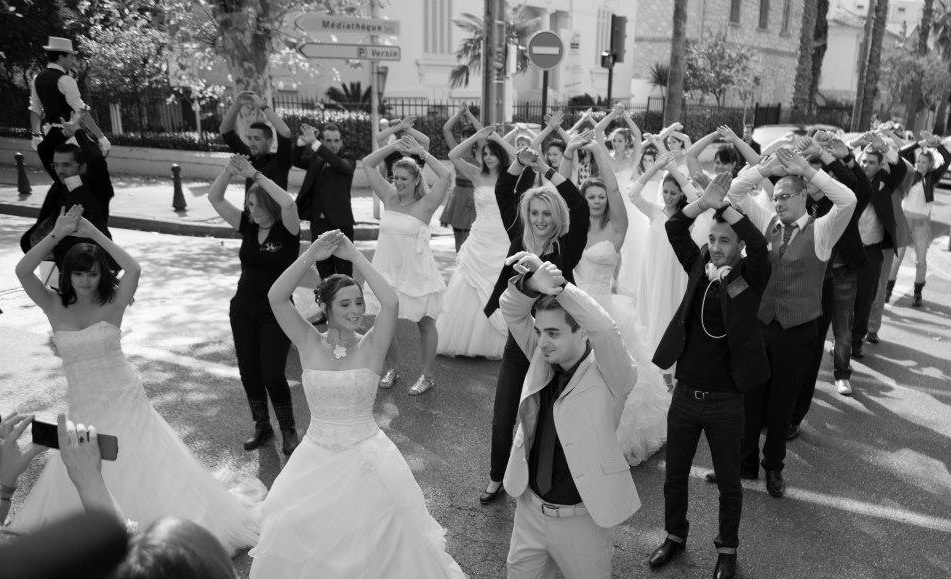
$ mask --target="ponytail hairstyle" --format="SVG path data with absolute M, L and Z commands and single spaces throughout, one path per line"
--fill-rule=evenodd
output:
M 579 191 L 582 197 L 585 197 L 586 193 L 589 188 L 596 187 L 603 189 L 607 194 L 607 189 L 605 184 L 602 179 L 596 177 L 586 179 L 580 186 Z M 600 220 L 600 226 L 602 229 L 606 227 L 610 220 L 610 201 L 606 196 L 605 210 Z
M 393 171 L 400 169 L 406 170 L 417 182 L 414 191 L 414 200 L 419 200 L 429 193 L 428 186 L 422 176 L 422 169 L 415 159 L 411 157 L 403 157 L 393 164 Z
M 546 186 L 529 189 L 523 193 L 519 203 L 518 212 L 522 227 L 522 241 L 524 249 L 540 257 L 552 251 L 557 247 L 559 238 L 568 232 L 570 222 L 568 208 L 566 202 L 556 190 Z M 544 239 L 537 238 L 529 220 L 530 212 L 530 202 L 537 199 L 543 201 L 552 214 L 552 233 L 548 238 Z

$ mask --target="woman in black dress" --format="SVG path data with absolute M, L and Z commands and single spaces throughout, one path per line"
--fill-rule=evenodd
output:
M 527 148 L 519 151 L 514 162 L 498 178 L 495 191 L 503 223 L 510 238 L 509 257 L 522 250 L 527 250 L 556 265 L 570 283 L 574 282 L 572 274 L 586 246 L 589 223 L 589 206 L 573 182 L 558 173 L 533 151 Z M 503 476 L 510 452 L 522 385 L 529 366 L 529 361 L 510 333 L 504 348 L 502 362 L 498 378 L 493 412 L 490 481 L 480 496 L 480 502 L 487 505 L 501 494 Z M 502 270 L 484 311 L 488 317 L 499 307 L 499 298 L 507 286 L 509 279 L 516 274 L 512 266 L 506 265 Z M 555 188 L 545 186 L 528 189 L 534 182 L 536 173 L 543 175 Z M 574 139 L 585 140 L 579 136 Z
M 215 210 L 224 220 L 241 233 L 242 241 L 239 253 L 241 272 L 236 293 L 230 303 L 230 318 L 239 370 L 255 425 L 254 435 L 244 443 L 245 450 L 253 450 L 271 439 L 274 433 L 270 422 L 267 398 L 270 397 L 283 437 L 283 453 L 290 455 L 298 444 L 290 390 L 284 373 L 290 342 L 276 321 L 267 298 L 267 293 L 273 283 L 298 257 L 300 224 L 293 198 L 283 189 L 252 166 L 246 157 L 235 155 L 213 184 L 208 196 Z M 236 174 L 253 182 L 247 192 L 243 211 L 224 198 L 225 189 Z

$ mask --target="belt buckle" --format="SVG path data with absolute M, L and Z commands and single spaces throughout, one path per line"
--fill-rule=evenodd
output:
M 541 506 L 542 513 L 546 516 L 556 518 L 560 517 L 559 507 L 550 504 L 544 503 Z
M 695 390 L 693 392 L 693 396 L 695 400 L 704 401 L 706 398 L 708 393 L 703 391 Z

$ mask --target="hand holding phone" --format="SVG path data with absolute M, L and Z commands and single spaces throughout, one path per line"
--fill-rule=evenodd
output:
M 58 428 L 56 424 L 34 420 L 32 430 L 33 443 L 54 449 L 60 449 Z M 99 447 L 102 460 L 116 461 L 118 453 L 118 440 L 116 436 L 105 434 L 98 434 L 95 436 Z M 79 443 L 88 443 L 88 440 L 84 440 Z

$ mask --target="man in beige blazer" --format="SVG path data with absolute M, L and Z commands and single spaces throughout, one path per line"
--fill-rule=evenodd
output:
M 507 492 L 518 499 L 507 565 L 509 579 L 535 579 L 554 578 L 559 568 L 566 579 L 611 579 L 615 527 L 629 518 L 641 506 L 635 486 L 615 434 L 627 395 L 636 381 L 637 371 L 614 321 L 596 301 L 572 284 L 567 284 L 557 267 L 523 251 L 506 260 L 527 273 L 512 278 L 500 301 L 500 308 L 512 335 L 531 362 L 522 389 L 518 411 L 517 428 L 503 483 Z

